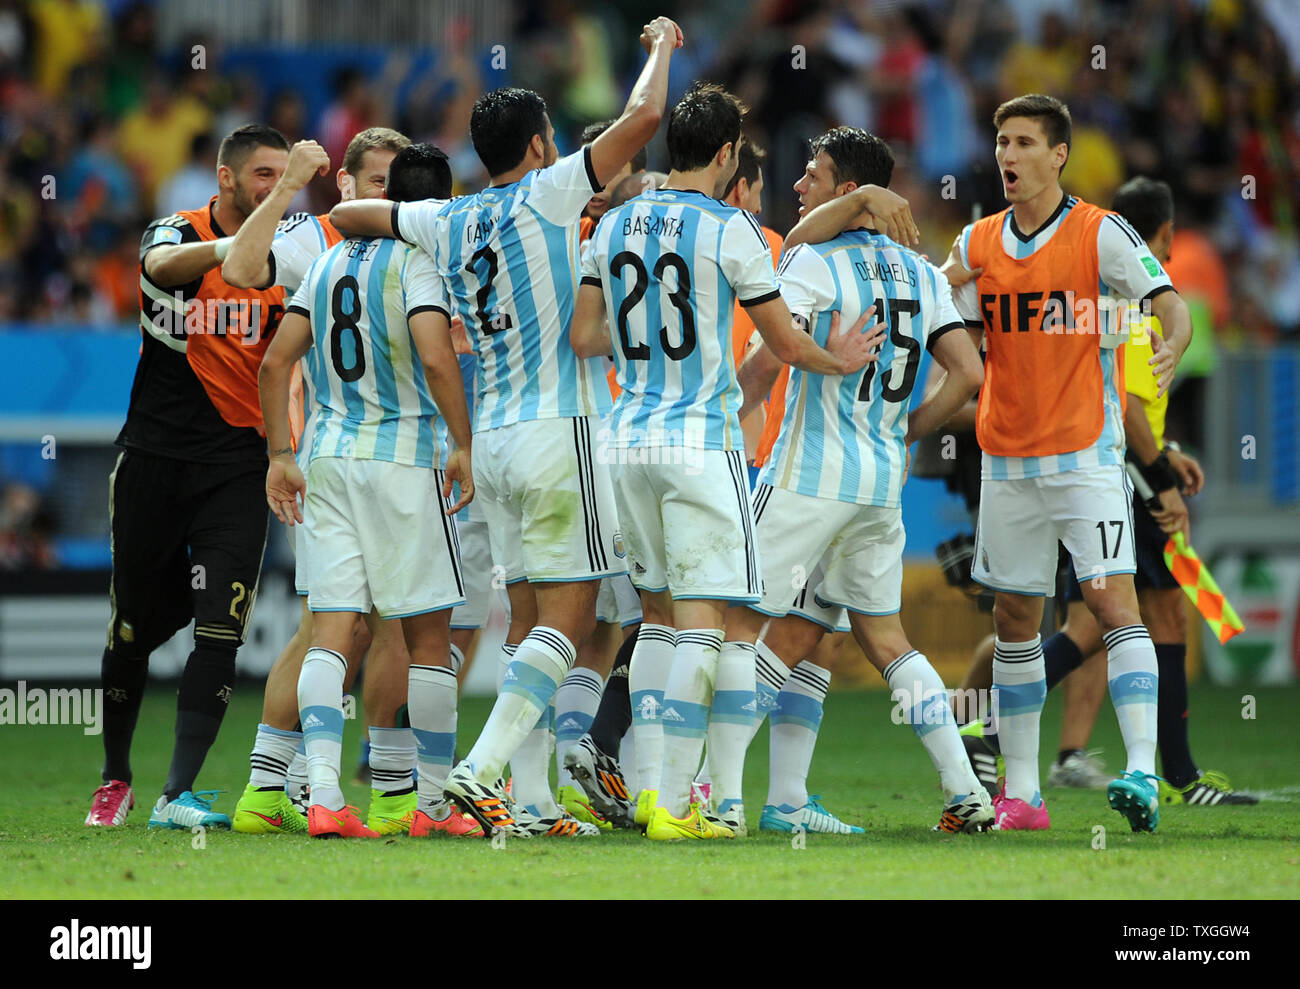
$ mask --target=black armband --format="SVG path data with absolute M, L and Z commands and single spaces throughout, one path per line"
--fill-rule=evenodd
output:
M 1159 494 L 1170 489 L 1175 489 L 1179 487 L 1178 477 L 1171 465 L 1166 451 L 1162 450 L 1157 458 L 1148 465 L 1139 465 L 1139 469 L 1143 477 L 1154 493 Z

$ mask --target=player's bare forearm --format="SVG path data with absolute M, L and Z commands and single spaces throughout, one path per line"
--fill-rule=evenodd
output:
M 394 204 L 386 200 L 354 200 L 349 202 L 337 204 L 330 212 L 330 221 L 345 237 L 398 237 L 392 225 L 392 213 Z
M 835 198 L 806 213 L 787 234 L 783 244 L 783 254 L 803 243 L 821 243 L 837 237 L 862 211 L 863 207 L 855 192 Z
M 450 438 L 458 449 L 469 450 L 471 441 L 471 428 L 458 359 L 455 354 L 447 317 L 438 311 L 425 311 L 409 317 L 408 324 L 434 401 L 447 424 Z
M 149 250 L 145 256 L 143 264 L 145 272 L 153 283 L 162 288 L 172 288 L 188 284 L 200 278 L 221 262 L 217 251 L 230 246 L 231 237 L 220 240 L 186 244 L 162 245 Z
M 330 164 L 328 155 L 316 141 L 304 140 L 295 143 L 290 150 L 286 169 L 268 196 L 247 219 L 236 234 L 222 269 L 222 277 L 230 284 L 240 287 L 266 287 L 272 278 L 268 257 L 279 220 L 287 211 L 292 200 L 315 176 L 326 174 Z
M 1150 303 L 1153 315 L 1160 320 L 1163 336 L 1151 333 L 1153 355 L 1149 362 L 1158 378 L 1158 396 L 1166 395 L 1173 382 L 1177 365 L 1191 343 L 1192 329 L 1190 315 L 1185 302 L 1173 291 L 1165 291 L 1153 298 Z
M 643 45 L 647 45 L 649 56 L 630 94 L 623 112 L 615 122 L 593 142 L 591 149 L 592 167 L 598 181 L 605 185 L 653 138 L 661 122 L 666 105 L 669 69 L 672 52 L 682 44 L 682 34 L 676 24 L 661 16 L 647 26 L 642 36 Z
M 268 197 L 250 214 L 234 237 L 228 254 L 222 265 L 222 277 L 228 284 L 238 287 L 268 287 L 271 277 L 269 254 L 277 227 L 298 189 L 286 184 L 283 175 Z
M 585 284 L 580 286 L 575 305 L 574 315 L 570 331 L 570 343 L 576 355 L 581 358 L 587 358 L 612 354 L 612 344 L 606 314 L 603 291 L 599 286 Z
M 259 398 L 266 435 L 269 455 L 273 458 L 293 453 L 292 433 L 289 418 L 289 408 L 292 367 L 278 358 L 273 358 L 269 350 L 258 373 Z
M 779 374 L 783 364 L 765 343 L 761 343 L 744 361 L 738 373 L 738 380 L 744 396 L 739 416 L 742 421 L 760 407 L 770 393 Z
M 1127 445 L 1140 464 L 1147 465 L 1156 460 L 1160 452 L 1160 448 L 1156 440 L 1140 398 L 1131 393 L 1127 397 L 1125 413 L 1125 428 Z
M 1191 342 L 1193 331 L 1189 310 L 1185 302 L 1176 291 L 1165 291 L 1151 299 L 1152 314 L 1160 320 L 1164 342 L 1172 348 L 1178 360 L 1185 354 Z
M 927 396 L 914 412 L 909 416 L 906 443 L 910 443 L 944 425 L 960 410 L 968 404 L 983 382 L 983 368 L 976 351 L 965 333 L 955 330 L 942 335 L 935 344 L 933 350 L 936 363 L 945 368 L 946 373 L 938 388 Z
M 288 414 L 292 368 L 307 352 L 311 345 L 310 321 L 300 313 L 295 311 L 285 314 L 275 335 L 263 358 L 258 374 L 259 394 L 269 451 L 273 457 L 287 450 L 291 453 L 293 441 Z

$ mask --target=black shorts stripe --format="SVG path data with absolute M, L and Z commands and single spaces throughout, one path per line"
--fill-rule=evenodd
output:
M 584 460 L 584 447 L 579 420 L 575 417 L 572 421 L 573 425 L 575 455 L 577 459 L 579 492 L 583 511 L 584 531 L 590 567 L 594 572 L 597 568 L 596 548 L 593 542 L 590 507 L 586 482 L 586 466 Z
M 458 537 L 455 528 L 454 520 L 444 511 L 439 512 L 457 589 L 457 595 L 461 598 L 465 597 L 463 581 L 460 566 L 460 555 Z M 444 483 L 444 474 L 442 470 L 435 469 L 435 482 L 437 486 L 438 500 L 444 507 L 450 507 L 446 500 L 441 496 Z
M 754 537 L 751 514 L 749 508 L 747 474 L 742 453 L 738 451 L 729 451 L 726 455 L 736 494 L 741 515 L 745 545 L 747 582 L 747 594 L 759 594 L 760 581 L 754 550 Z
M 607 570 L 608 566 L 600 531 L 598 507 L 596 499 L 589 424 L 585 418 L 574 418 L 575 449 L 578 465 L 578 476 L 580 495 L 583 507 L 584 526 L 590 566 L 593 572 Z
M 758 524 L 767 505 L 772 495 L 773 490 L 773 486 L 765 483 L 760 483 L 757 487 L 753 500 L 753 519 L 756 526 Z

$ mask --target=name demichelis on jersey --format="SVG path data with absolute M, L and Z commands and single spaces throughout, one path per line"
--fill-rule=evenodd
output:
M 390 239 L 348 239 L 321 255 L 311 266 L 288 309 L 310 318 L 313 344 L 305 359 L 308 385 L 317 404 L 309 458 L 334 457 L 377 460 L 422 467 L 441 467 L 445 459 L 437 412 L 409 330 L 408 317 L 427 310 L 447 311 L 446 293 L 429 257 L 423 252 Z
M 754 305 L 777 298 L 769 245 L 752 215 L 694 190 L 650 190 L 606 214 L 597 226 L 583 260 L 582 282 L 602 286 L 608 314 L 620 395 L 608 424 L 608 442 L 611 447 L 674 446 L 727 451 L 744 449 L 738 416 L 743 401 L 733 364 L 731 336 L 735 304 Z
M 848 376 L 825 376 L 792 369 L 786 391 L 784 419 L 771 456 L 758 481 L 811 496 L 882 507 L 899 507 L 905 470 L 907 418 L 910 398 L 916 385 L 922 347 L 929 349 L 944 334 L 964 325 L 953 303 L 946 278 L 927 260 L 873 230 L 850 230 L 825 243 L 797 245 L 784 256 L 775 279 L 793 315 L 804 318 L 815 341 L 824 348 L 829 338 L 833 311 L 840 312 L 840 330 L 847 330 L 870 306 L 876 306 L 875 320 L 884 322 L 889 331 L 877 361 Z

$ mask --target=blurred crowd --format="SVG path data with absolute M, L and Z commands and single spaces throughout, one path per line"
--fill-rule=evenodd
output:
M 1300 22 L 1293 0 L 772 0 L 738 2 L 524 0 L 510 6 L 508 79 L 547 96 L 562 148 L 571 147 L 583 124 L 617 114 L 640 59 L 636 27 L 660 12 L 678 18 L 690 44 L 675 59 L 670 101 L 696 77 L 710 77 L 739 93 L 752 108 L 747 132 L 769 151 L 764 221 L 780 231 L 792 224 L 796 202 L 789 188 L 802 171 L 808 138 L 838 122 L 864 127 L 888 139 L 898 158 L 894 187 L 911 200 L 930 256 L 941 258 L 964 222 L 1004 205 L 993 159 L 992 110 L 1007 97 L 1038 90 L 1064 98 L 1074 114 L 1073 148 L 1062 180 L 1069 191 L 1105 206 L 1125 178 L 1141 173 L 1169 181 L 1175 192 L 1178 229 L 1170 275 L 1220 344 L 1300 339 Z M 215 189 L 215 156 L 220 137 L 248 120 L 268 120 L 292 139 L 320 139 L 336 163 L 349 136 L 366 125 L 387 124 L 447 149 L 462 190 L 483 181 L 468 135 L 469 107 L 490 78 L 491 53 L 470 51 L 467 32 L 454 27 L 434 53 L 433 68 L 415 76 L 403 38 L 378 62 L 334 72 L 322 94 L 268 87 L 246 73 L 225 71 L 220 38 L 202 37 L 203 69 L 192 68 L 190 43 L 163 52 L 154 4 L 119 0 L 0 0 L 0 320 L 128 327 L 135 318 L 138 236 L 149 218 L 202 203 Z M 300 207 L 326 210 L 336 192 L 331 178 L 305 189 Z M 651 146 L 651 168 L 667 165 Z

